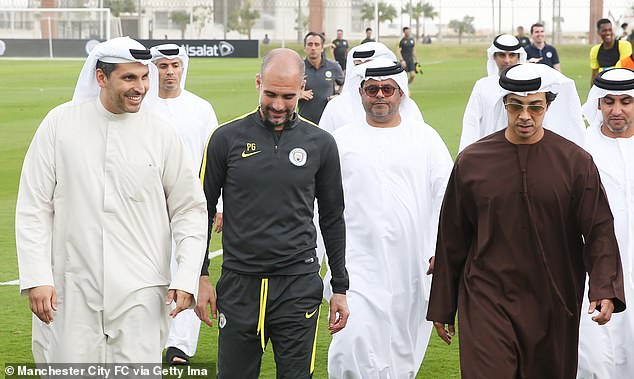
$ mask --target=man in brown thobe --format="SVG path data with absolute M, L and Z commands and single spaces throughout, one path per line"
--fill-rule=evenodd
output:
M 590 309 L 595 311 L 590 317 L 599 324 L 607 323 L 613 313 L 625 310 L 622 269 L 613 224 L 613 218 L 595 166 L 590 155 L 575 144 L 542 127 L 543 116 L 558 92 L 548 72 L 528 64 L 513 66 L 502 73 L 499 83 L 505 91 L 502 103 L 508 112 L 508 127 L 469 146 L 457 157 L 442 206 L 435 262 L 435 268 L 427 319 L 433 321 L 439 336 L 447 343 L 451 343 L 457 311 L 460 330 L 460 359 L 463 378 L 574 378 L 576 373 L 579 322 L 586 270 L 590 276 Z

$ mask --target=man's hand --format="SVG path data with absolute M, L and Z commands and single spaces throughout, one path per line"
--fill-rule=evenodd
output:
M 431 275 L 434 273 L 435 261 L 435 256 L 432 256 L 430 260 L 429 261 L 429 267 L 426 273 L 427 275 Z
M 400 62 L 401 67 L 404 69 L 407 67 L 406 61 L 403 59 L 401 59 Z
M 169 289 L 166 298 L 166 305 L 170 305 L 174 300 L 176 303 L 176 307 L 168 315 L 173 318 L 179 313 L 184 310 L 188 309 L 194 300 L 193 295 L 187 292 L 181 290 L 173 289 Z
M 334 334 L 340 331 L 346 326 L 347 322 L 350 312 L 347 304 L 346 295 L 334 293 L 331 298 L 330 303 L 329 328 L 330 334 Z
M 43 323 L 50 324 L 53 320 L 54 316 L 53 312 L 57 310 L 57 297 L 55 288 L 52 286 L 38 286 L 29 289 L 29 301 L 31 310 Z
M 312 89 L 310 90 L 302 90 L 300 95 L 300 99 L 308 101 L 313 99 L 313 91 Z
M 614 305 L 611 299 L 602 299 L 600 300 L 591 301 L 588 311 L 588 314 L 592 314 L 598 308 L 600 308 L 600 313 L 591 319 L 596 322 L 600 325 L 604 325 L 609 321 L 614 310 Z
M 438 335 L 446 344 L 450 345 L 451 343 L 452 338 L 455 334 L 455 326 L 452 324 L 448 324 L 446 329 L 445 324 L 438 322 L 434 322 L 434 326 Z
M 223 213 L 219 212 L 217 213 L 216 213 L 213 221 L 214 229 L 214 230 L 216 233 L 220 233 L 222 231 L 223 225 Z
M 207 304 L 209 304 L 211 312 L 211 316 L 215 319 L 217 319 L 216 296 L 215 290 L 209 281 L 209 276 L 200 276 L 199 289 L 197 303 L 195 308 L 195 312 L 199 319 L 206 324 L 211 327 L 212 323 L 207 311 Z

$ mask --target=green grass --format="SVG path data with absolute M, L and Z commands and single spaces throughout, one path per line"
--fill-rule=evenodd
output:
M 23 158 L 29 143 L 40 121 L 52 107 L 69 100 L 83 62 L 78 60 L 32 61 L 0 60 L 0 188 L 0 258 L 4 264 L 0 266 L 0 283 L 18 278 L 14 234 L 14 213 L 18 182 Z M 411 88 L 411 93 L 421 109 L 426 121 L 438 130 L 453 155 L 457 152 L 463 111 L 472 87 L 476 80 L 485 75 L 486 46 L 429 45 L 418 47 L 417 54 L 424 68 L 424 75 L 417 77 Z M 260 61 L 255 59 L 195 59 L 190 62 L 187 88 L 212 103 L 221 122 L 227 121 L 258 106 L 254 80 Z M 17 286 L 0 286 L 0 320 L 0 367 L 9 362 L 32 362 L 30 348 L 31 318 L 27 300 L 19 296 Z M 444 345 L 433 333 L 419 377 L 444 379 L 459 377 L 458 344 Z M 581 99 L 585 100 L 589 87 L 588 46 L 564 46 L 559 49 L 564 73 L 576 80 Z M 217 329 L 202 326 L 197 355 L 193 359 L 194 363 L 216 362 Z M 327 378 L 327 351 L 330 338 L 327 332 L 326 311 L 328 307 L 324 303 L 320 324 L 315 378 Z M 275 378 L 272 348 L 265 353 L 261 378 Z M 221 258 L 212 260 L 212 281 L 217 280 Z M 219 238 L 213 238 L 211 250 L 220 248 Z M 390 46 L 396 45 L 396 41 L 388 41 Z

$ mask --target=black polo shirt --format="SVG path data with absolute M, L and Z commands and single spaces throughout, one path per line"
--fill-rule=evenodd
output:
M 559 57 L 556 49 L 552 45 L 546 44 L 543 49 L 539 49 L 532 44 L 525 48 L 527 55 L 527 60 L 531 58 L 541 58 L 543 59 L 537 63 L 545 64 L 552 67 L 556 64 L 560 63 Z
M 318 124 L 330 96 L 335 95 L 335 84 L 342 85 L 344 80 L 344 75 L 340 65 L 336 62 L 325 59 L 323 59 L 320 67 L 316 68 L 305 58 L 305 70 L 306 90 L 313 90 L 313 99 L 308 101 L 300 100 L 298 104 L 298 113 L 303 117 L 311 121 L 316 124 Z
M 333 54 L 336 60 L 344 71 L 346 68 L 346 59 L 347 53 L 349 46 L 348 41 L 344 39 L 336 39 L 332 41 L 333 49 Z
M 413 52 L 415 45 L 415 41 L 414 37 L 411 37 L 407 38 L 402 38 L 399 43 L 399 47 L 401 48 L 401 52 L 402 58 L 406 60 L 409 59 L 413 59 Z

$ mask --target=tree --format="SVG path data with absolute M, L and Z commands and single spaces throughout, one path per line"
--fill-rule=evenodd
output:
M 475 29 L 473 25 L 474 17 L 472 16 L 465 15 L 463 19 L 459 20 L 455 19 L 450 21 L 448 26 L 454 30 L 458 34 L 459 44 L 461 44 L 461 40 L 464 33 L 475 34 Z
M 392 22 L 397 16 L 397 11 L 395 7 L 382 1 L 378 3 L 378 17 L 379 21 L 377 25 L 377 37 L 380 35 L 379 30 L 379 26 L 381 22 L 389 21 Z M 364 3 L 361 9 L 362 20 L 373 21 L 375 12 L 374 8 L 374 4 Z
M 419 2 L 412 6 L 410 2 L 402 9 L 402 13 L 406 13 L 410 15 L 411 19 L 415 20 L 416 24 L 415 35 L 415 39 L 418 40 L 420 33 L 419 34 L 420 19 L 423 14 L 423 3 Z M 424 27 L 423 29 L 423 35 L 424 33 Z
M 249 40 L 251 38 L 251 33 L 252 29 L 255 24 L 256 20 L 260 17 L 260 13 L 256 10 L 251 8 L 251 1 L 246 1 L 242 8 L 238 9 L 230 15 L 227 26 L 228 30 L 233 30 L 237 31 L 241 34 L 247 34 Z
M 179 10 L 177 11 L 172 11 L 169 16 L 171 21 L 178 26 L 181 32 L 181 39 L 185 39 L 185 32 L 188 25 L 190 21 L 190 14 L 185 11 Z
M 427 34 L 425 32 L 425 19 L 428 19 L 433 20 L 434 18 L 438 16 L 438 14 L 430 3 L 424 3 L 422 7 L 423 25 L 423 34 Z
M 212 7 L 203 5 L 198 5 L 193 8 L 193 19 L 196 26 L 197 35 L 200 39 L 202 33 L 202 29 L 208 24 L 212 23 L 213 17 Z
M 122 13 L 136 13 L 136 2 L 133 0 L 103 0 L 103 7 L 110 9 L 111 13 L 114 17 L 118 17 Z

